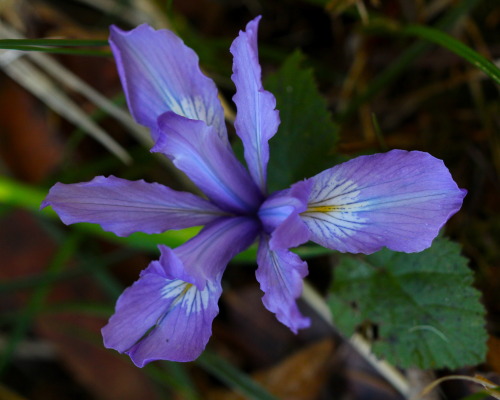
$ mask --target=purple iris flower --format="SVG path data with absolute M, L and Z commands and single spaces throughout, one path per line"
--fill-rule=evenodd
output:
M 236 132 L 243 142 L 247 169 L 235 157 L 227 136 L 223 111 L 214 82 L 200 72 L 197 55 L 172 32 L 141 25 L 128 33 L 112 26 L 110 42 L 131 113 L 138 122 L 150 128 L 155 144 L 152 151 L 164 154 L 200 188 L 207 198 L 173 190 L 160 184 L 99 176 L 89 182 L 73 184 L 56 183 L 51 189 L 41 207 L 52 206 L 64 223 L 91 222 L 122 237 L 135 232 L 155 233 L 204 225 L 198 235 L 175 249 L 160 245 L 161 256 L 144 270 L 137 281 L 123 292 L 116 304 L 116 311 L 102 331 L 105 346 L 129 355 L 139 368 L 154 360 L 191 361 L 199 356 L 210 339 L 212 322 L 218 311 L 218 300 L 222 292 L 221 277 L 230 259 L 258 240 L 257 270 L 256 276 L 264 293 L 264 306 L 295 333 L 311 323 L 298 309 L 296 302 L 302 291 L 302 280 L 307 273 L 307 264 L 289 249 L 311 240 L 336 251 L 370 254 L 385 246 L 395 251 L 418 252 L 429 247 L 443 225 L 461 206 L 466 191 L 458 188 L 443 162 L 424 152 L 395 150 L 386 153 L 359 157 L 326 170 L 287 189 L 268 195 L 266 187 L 266 173 L 269 156 L 268 140 L 276 133 L 280 121 L 274 96 L 263 89 L 257 49 L 258 17 L 249 23 L 234 41 L 230 50 L 234 57 L 232 78 L 237 90 L 233 99 L 237 107 Z

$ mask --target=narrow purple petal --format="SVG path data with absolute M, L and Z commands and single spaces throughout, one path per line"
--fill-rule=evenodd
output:
M 412 252 L 421 251 L 429 247 L 441 228 L 451 216 L 459 210 L 466 193 L 464 189 L 459 189 L 442 161 L 426 153 L 415 151 L 394 150 L 387 153 L 359 157 L 324 171 L 311 179 L 313 186 L 308 202 L 308 209 L 300 215 L 312 233 L 310 239 L 324 246 L 338 251 L 370 254 L 385 246 L 395 251 Z
M 278 250 L 274 251 L 270 249 L 268 239 L 264 234 L 260 241 L 257 259 L 259 267 L 256 272 L 256 277 L 260 284 L 261 289 L 265 294 L 263 297 L 263 303 L 268 310 L 276 314 L 277 319 L 282 323 L 287 326 L 295 333 L 300 329 L 309 327 L 311 321 L 302 315 L 297 307 L 296 300 L 301 294 L 303 285 L 302 279 L 307 275 L 307 264 L 296 255 L 288 250 Z
M 172 250 L 164 246 L 160 246 L 162 253 L 162 257 L 169 258 L 173 252 L 182 263 L 182 270 L 176 272 L 176 276 L 189 281 L 202 289 L 205 282 L 213 280 L 223 272 L 227 264 L 234 256 L 242 251 L 252 244 L 257 236 L 260 229 L 260 225 L 258 221 L 254 219 L 245 217 L 223 217 L 205 226 L 199 234 L 182 245 Z
M 213 127 L 209 127 L 202 121 L 191 120 L 170 112 L 161 116 L 158 121 L 162 133 L 152 151 L 163 153 L 172 160 L 176 167 L 183 171 L 213 202 L 223 209 L 234 212 L 246 212 L 256 210 L 261 201 L 261 195 L 245 168 L 237 159 L 231 149 L 225 145 L 213 131 Z
M 301 218 L 299 214 L 307 210 L 307 203 L 312 185 L 312 181 L 302 181 L 293 185 L 290 189 L 274 193 L 264 202 L 259 210 L 259 217 L 266 233 L 271 234 L 270 244 L 270 248 L 274 250 L 295 247 L 308 241 L 311 235 L 309 229 Z
M 100 224 L 104 230 L 113 232 L 119 236 L 126 236 L 134 232 L 160 233 L 170 229 L 179 229 L 206 224 L 225 214 L 218 207 L 199 197 L 187 192 L 178 192 L 157 183 L 148 183 L 142 180 L 138 181 L 129 181 L 112 176 L 108 177 L 98 176 L 91 181 L 82 183 L 70 184 L 57 183 L 50 190 L 41 207 L 51 206 L 65 224 L 84 222 Z
M 129 355 L 136 366 L 141 367 L 154 360 L 191 361 L 197 358 L 204 349 L 211 335 L 211 324 L 218 312 L 217 303 L 221 293 L 220 277 L 207 283 L 202 291 L 191 283 L 171 277 L 171 269 L 176 267 L 161 260 L 152 262 L 133 285 L 124 291 L 117 302 L 115 313 L 102 330 L 105 346 Z M 177 258 L 173 263 L 181 263 Z
M 268 141 L 277 131 L 280 122 L 279 117 L 279 112 L 275 110 L 276 104 L 275 97 L 269 92 L 264 90 L 261 81 L 261 69 L 258 58 L 257 39 L 257 33 L 260 16 L 247 24 L 245 33 L 242 31 L 234 41 L 230 49 L 234 57 L 232 79 L 236 86 L 237 91 L 233 98 L 237 108 L 237 116 L 235 122 L 236 132 L 243 142 L 245 151 L 244 155 L 251 175 L 264 194 L 266 191 L 266 176 L 269 153 Z
M 198 56 L 189 48 L 172 32 L 168 30 L 155 30 L 147 25 L 141 25 L 130 31 L 123 31 L 115 26 L 111 26 L 109 42 L 115 58 L 121 80 L 127 99 L 130 110 L 136 121 L 152 129 L 153 140 L 156 140 L 156 126 L 157 118 L 165 112 L 170 111 L 188 118 L 204 121 L 207 125 L 212 126 L 223 142 L 227 145 L 228 143 L 222 107 L 218 98 L 215 84 L 200 71 Z

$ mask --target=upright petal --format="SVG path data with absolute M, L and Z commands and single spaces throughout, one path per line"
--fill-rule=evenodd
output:
M 84 222 L 100 224 L 104 230 L 113 232 L 119 236 L 126 236 L 134 232 L 160 233 L 170 229 L 179 229 L 206 224 L 227 213 L 205 200 L 190 193 L 176 191 L 157 183 L 148 183 L 142 180 L 138 181 L 129 181 L 112 176 L 108 177 L 98 176 L 89 182 L 70 184 L 57 183 L 50 190 L 41 207 L 51 206 L 65 224 Z
M 127 99 L 130 110 L 136 121 L 152 129 L 153 139 L 157 137 L 156 126 L 157 118 L 165 112 L 170 111 L 188 118 L 204 121 L 207 125 L 212 126 L 223 142 L 227 145 L 228 143 L 222 107 L 218 98 L 215 84 L 200 71 L 197 55 L 189 48 L 172 32 L 168 30 L 155 30 L 147 25 L 142 25 L 126 33 L 115 26 L 111 26 L 109 42 L 115 58 L 121 80 Z
M 182 245 L 172 250 L 164 246 L 160 246 L 163 258 L 167 259 L 173 257 L 175 252 L 175 258 L 180 260 L 180 270 L 176 271 L 174 275 L 197 285 L 201 291 L 206 281 L 211 281 L 221 274 L 230 260 L 253 243 L 260 229 L 260 223 L 254 219 L 245 217 L 223 217 L 205 226 L 199 234 Z
M 394 150 L 387 153 L 359 157 L 324 171 L 311 179 L 313 186 L 308 202 L 308 208 L 301 216 L 311 232 L 311 240 L 329 248 L 344 252 L 363 253 L 367 254 L 375 252 L 384 246 L 396 251 L 417 252 L 429 247 L 441 228 L 450 217 L 460 209 L 466 190 L 459 189 L 442 161 L 426 153 L 415 151 Z
M 231 149 L 223 144 L 221 140 L 213 133 L 213 127 L 208 126 L 202 121 L 191 120 L 169 112 L 160 117 L 158 121 L 162 134 L 152 151 L 162 153 L 171 158 L 176 167 L 183 171 L 210 199 L 220 207 L 231 212 L 243 212 L 256 211 L 262 199 L 261 194 L 244 167 L 237 159 Z
M 274 251 L 270 249 L 267 235 L 263 235 L 260 241 L 257 259 L 258 263 L 258 268 L 256 272 L 256 276 L 265 295 L 263 297 L 263 303 L 268 310 L 276 314 L 277 319 L 282 323 L 287 326 L 295 333 L 300 329 L 310 326 L 310 320 L 302 315 L 297 307 L 296 300 L 301 294 L 303 285 L 302 280 L 307 274 L 307 264 L 303 261 L 295 254 L 287 250 L 280 249 Z
M 208 282 L 202 291 L 191 283 L 172 277 L 173 265 L 160 260 L 152 262 L 133 285 L 124 291 L 117 302 L 115 313 L 102 330 L 105 346 L 129 355 L 138 368 L 154 360 L 191 361 L 197 358 L 204 349 L 211 335 L 211 324 L 218 312 L 217 303 L 222 291 L 219 278 Z
M 268 141 L 277 131 L 280 122 L 279 117 L 279 112 L 275 110 L 276 104 L 275 97 L 269 92 L 264 90 L 261 81 L 261 69 L 258 58 L 257 39 L 257 33 L 260 16 L 247 24 L 246 32 L 242 31 L 234 41 L 230 49 L 234 57 L 232 79 L 236 86 L 237 91 L 233 98 L 238 110 L 235 122 L 236 132 L 243 142 L 245 159 L 248 165 L 250 173 L 262 192 L 266 193 L 266 175 L 269 156 L 269 148 Z

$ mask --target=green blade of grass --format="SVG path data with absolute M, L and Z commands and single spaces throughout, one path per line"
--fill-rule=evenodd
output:
M 247 398 L 253 400 L 276 400 L 278 399 L 268 392 L 259 384 L 246 374 L 242 372 L 228 362 L 209 350 L 205 350 L 203 354 L 195 362 L 233 389 Z
M 34 51 L 60 54 L 79 55 L 102 56 L 111 56 L 111 52 L 106 50 L 81 49 L 81 47 L 101 47 L 108 46 L 108 42 L 105 40 L 81 40 L 59 39 L 0 39 L 0 49 L 24 51 Z
M 341 123 L 350 118 L 359 108 L 363 104 L 371 99 L 398 78 L 411 63 L 429 49 L 431 45 L 428 41 L 419 41 L 413 44 L 376 77 L 364 91 L 350 102 L 345 109 L 339 111 L 335 118 L 336 122 Z M 463 0 L 445 14 L 435 25 L 436 29 L 443 30 L 450 29 L 460 17 L 470 12 L 481 0 Z
M 112 53 L 109 51 L 87 50 L 74 49 L 68 48 L 55 47 L 39 46 L 29 46 L 9 45 L 0 45 L 0 49 L 8 50 L 23 51 L 33 51 L 49 53 L 56 54 L 62 54 L 82 56 L 93 56 L 106 57 L 111 56 Z
M 494 81 L 498 84 L 500 84 L 500 70 L 497 66 L 480 54 L 460 41 L 437 29 L 420 25 L 409 25 L 402 28 L 399 32 L 404 35 L 412 36 L 427 40 L 443 47 L 453 52 L 481 70 L 485 73 Z
M 160 385 L 175 390 L 177 395 L 180 395 L 180 398 L 184 400 L 201 400 L 202 398 L 198 393 L 197 389 L 190 375 L 190 371 L 188 369 L 189 364 L 166 361 L 155 364 L 149 364 L 144 367 L 144 371 L 154 380 Z

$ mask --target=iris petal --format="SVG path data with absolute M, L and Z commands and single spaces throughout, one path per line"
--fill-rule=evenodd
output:
M 295 184 L 289 189 L 274 193 L 265 200 L 259 211 L 259 217 L 263 225 L 265 232 L 271 235 L 270 244 L 270 248 L 274 250 L 295 247 L 308 241 L 311 234 L 309 230 L 300 217 L 300 213 L 306 211 L 308 198 L 311 191 L 312 181 L 300 181 Z
M 215 131 L 224 143 L 228 146 L 223 110 L 217 95 L 217 90 L 213 81 L 205 76 L 199 68 L 197 55 L 189 48 L 172 32 L 168 30 L 155 30 L 147 25 L 142 25 L 126 33 L 115 26 L 111 26 L 109 42 L 115 58 L 121 80 L 127 99 L 130 110 L 136 121 L 152 129 L 153 140 L 157 137 L 156 125 L 158 117 L 165 112 L 170 111 L 191 119 L 202 120 L 209 126 L 213 126 Z
M 257 259 L 259 267 L 256 272 L 256 276 L 265 294 L 263 297 L 263 303 L 268 310 L 276 314 L 277 319 L 292 330 L 295 334 L 300 329 L 308 327 L 310 323 L 309 319 L 303 316 L 297 307 L 296 300 L 301 294 L 303 285 L 302 280 L 307 274 L 307 264 L 296 255 L 288 250 L 272 250 L 269 246 L 269 241 L 265 234 L 260 241 Z
M 210 199 L 220 207 L 229 211 L 241 213 L 256 210 L 262 199 L 261 194 L 244 167 L 237 159 L 231 149 L 224 145 L 214 132 L 212 127 L 208 126 L 202 121 L 191 120 L 169 112 L 162 115 L 158 121 L 162 134 L 152 151 L 163 153 L 172 160 L 176 167 L 183 171 Z
M 100 224 L 104 230 L 113 232 L 119 236 L 126 236 L 134 232 L 160 233 L 170 229 L 179 229 L 206 224 L 225 214 L 222 210 L 205 200 L 187 192 L 179 192 L 157 183 L 148 183 L 142 180 L 138 181 L 130 181 L 112 176 L 107 177 L 99 176 L 89 182 L 70 184 L 57 183 L 50 190 L 41 207 L 51 206 L 65 224 L 84 222 Z
M 237 91 L 233 98 L 238 110 L 235 122 L 236 132 L 243 142 L 244 146 L 244 156 L 252 177 L 263 193 L 266 193 L 266 174 L 269 157 L 269 149 L 268 140 L 276 134 L 279 124 L 279 113 L 276 109 L 276 98 L 269 92 L 264 90 L 261 81 L 261 69 L 258 58 L 257 41 L 257 30 L 260 16 L 247 24 L 246 32 L 242 31 L 234 41 L 230 49 L 234 57 L 232 79 L 236 86 Z
M 203 350 L 211 334 L 211 324 L 218 312 L 217 303 L 222 291 L 220 280 L 226 266 L 232 257 L 250 245 L 257 235 L 259 224 L 252 219 L 242 217 L 232 218 L 222 217 L 206 226 L 199 234 L 189 241 L 173 250 L 165 246 L 160 246 L 161 254 L 160 260 L 152 262 L 142 273 L 140 279 L 124 292 L 117 301 L 115 313 L 102 331 L 106 347 L 128 354 L 136 365 L 140 367 L 153 360 L 190 361 L 198 357 Z
M 223 217 L 205 226 L 199 234 L 182 245 L 173 250 L 178 258 L 182 261 L 183 267 L 182 271 L 177 272 L 177 276 L 183 276 L 182 273 L 186 273 L 185 279 L 197 285 L 201 290 L 205 281 L 212 280 L 224 271 L 225 267 L 232 258 L 253 243 L 259 231 L 260 226 L 258 222 L 252 218 L 240 217 L 225 218 Z M 162 256 L 166 256 L 169 252 L 167 247 L 161 246 L 162 252 Z
M 325 247 L 344 252 L 371 254 L 384 246 L 396 251 L 417 252 L 429 247 L 443 225 L 452 215 L 460 209 L 466 191 L 458 188 L 443 162 L 426 153 L 415 151 L 394 150 L 387 153 L 359 157 L 324 171 L 311 179 L 313 186 L 308 201 L 308 209 L 300 215 L 311 232 L 311 239 Z
M 129 355 L 134 363 L 139 367 L 157 359 L 176 361 L 191 361 L 197 358 L 204 349 L 211 335 L 211 324 L 218 312 L 217 303 L 222 291 L 219 278 L 208 282 L 202 291 L 191 283 L 170 277 L 173 265 L 160 260 L 152 262 L 137 281 L 121 295 L 117 302 L 116 311 L 102 331 L 105 346 Z

